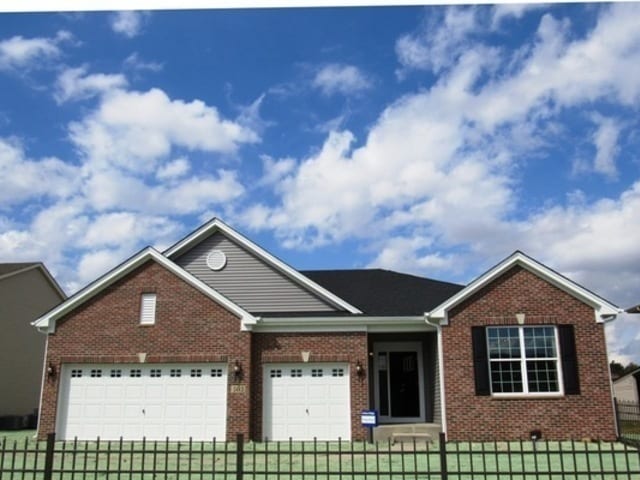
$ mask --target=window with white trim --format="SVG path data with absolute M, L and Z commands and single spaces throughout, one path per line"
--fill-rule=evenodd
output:
M 491 393 L 495 395 L 508 394 L 545 394 L 562 393 L 557 330 L 555 326 L 511 326 L 487 327 L 487 350 L 488 356 Z
M 155 324 L 156 310 L 156 293 L 146 293 L 141 295 L 140 320 L 140 325 L 151 325 Z

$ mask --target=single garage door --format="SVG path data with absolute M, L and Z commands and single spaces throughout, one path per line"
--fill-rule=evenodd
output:
M 172 440 L 185 440 L 191 437 L 195 440 L 226 439 L 227 364 L 69 364 L 63 366 L 58 407 L 58 436 L 62 439 L 97 439 L 116 439 L 135 440 L 145 438 L 152 440 L 163 440 L 168 437 Z
M 315 438 L 322 440 L 335 440 L 339 438 L 350 441 L 350 405 L 349 370 L 347 364 L 335 364 L 321 363 L 315 364 L 303 363 L 301 364 L 269 364 L 265 366 L 263 383 L 264 387 L 263 397 L 264 403 L 263 436 L 271 440 L 311 440 Z

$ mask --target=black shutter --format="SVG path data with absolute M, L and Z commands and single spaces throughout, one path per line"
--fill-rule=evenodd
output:
M 485 327 L 472 327 L 472 341 L 475 384 L 475 391 L 476 395 L 486 396 L 490 395 L 489 373 L 486 338 L 486 332 Z
M 573 325 L 559 325 L 558 330 L 561 362 L 564 387 L 564 393 L 567 395 L 580 395 L 580 387 L 575 342 L 574 328 Z

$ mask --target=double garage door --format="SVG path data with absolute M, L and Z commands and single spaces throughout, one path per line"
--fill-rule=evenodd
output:
M 226 432 L 227 364 L 80 364 L 76 365 L 65 365 L 62 371 L 60 396 L 58 404 L 58 420 L 57 431 L 60 439 L 71 439 L 75 437 L 82 439 L 118 439 L 133 440 L 145 437 L 151 440 L 163 440 L 168 437 L 173 440 L 184 440 L 190 438 L 205 440 L 215 438 L 224 440 Z
M 63 366 L 59 396 L 57 422 L 58 439 L 115 439 L 136 440 L 144 437 L 150 440 L 185 440 L 191 438 L 198 440 L 225 439 L 227 408 L 227 364 L 199 364 L 69 364 Z M 263 437 L 273 440 L 311 440 L 315 438 L 320 440 L 351 439 L 349 364 L 311 363 L 294 364 L 269 364 L 264 367 L 263 386 Z

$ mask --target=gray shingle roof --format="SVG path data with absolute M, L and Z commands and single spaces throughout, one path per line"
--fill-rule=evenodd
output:
M 361 270 L 335 270 L 301 271 L 301 273 L 351 304 L 362 310 L 364 314 L 378 316 L 404 316 L 421 315 L 431 310 L 462 289 L 462 285 L 381 269 L 365 269 Z

